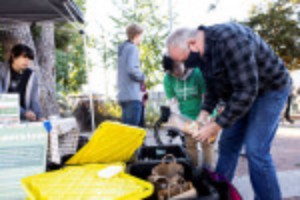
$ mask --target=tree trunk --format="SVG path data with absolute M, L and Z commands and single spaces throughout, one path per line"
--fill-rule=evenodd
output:
M 36 39 L 37 58 L 40 68 L 40 102 L 43 109 L 44 115 L 47 117 L 51 115 L 55 115 L 59 114 L 59 110 L 58 105 L 56 99 L 56 82 L 55 59 L 55 46 L 54 31 L 55 27 L 53 22 L 44 22 L 37 24 L 40 28 L 40 32 Z
M 14 24 L 8 24 L 4 26 L 8 29 L 7 30 L 3 31 L 1 35 L 1 39 L 3 44 L 4 50 L 4 59 L 8 61 L 10 54 L 10 52 L 13 46 L 20 43 L 30 46 L 33 50 L 36 55 L 36 52 L 30 28 L 30 23 L 16 23 Z M 38 70 L 37 60 L 35 58 L 34 64 L 35 65 L 31 67 L 35 70 Z

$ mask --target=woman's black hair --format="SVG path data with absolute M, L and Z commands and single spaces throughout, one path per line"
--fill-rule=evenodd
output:
M 174 64 L 175 64 L 173 60 L 168 56 L 165 55 L 164 54 L 162 63 L 164 71 L 172 71 Z
M 23 56 L 30 59 L 30 60 L 34 60 L 34 55 L 33 51 L 29 46 L 22 44 L 18 44 L 16 45 L 12 48 L 9 60 L 9 63 L 12 64 L 14 58 L 16 58 L 20 56 Z

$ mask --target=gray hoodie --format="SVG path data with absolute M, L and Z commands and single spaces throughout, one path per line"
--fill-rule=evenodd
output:
M 141 83 L 145 80 L 145 76 L 144 75 L 141 71 L 140 69 L 140 65 L 139 54 L 137 46 L 132 43 L 128 41 L 125 42 L 119 46 L 118 51 L 118 95 L 117 97 L 119 102 L 133 101 L 135 100 L 140 101 L 142 100 Z
M 20 112 L 21 118 L 21 119 L 25 119 L 25 113 L 30 110 L 33 111 L 36 115 L 37 119 L 39 119 L 43 117 L 43 116 L 39 101 L 38 86 L 38 81 L 35 73 L 33 72 L 30 77 L 27 84 L 26 88 L 25 101 L 25 108 L 20 108 L 21 114 Z M 1 66 L 0 64 L 0 93 L 7 93 L 8 91 L 9 86 L 11 77 L 11 72 L 8 64 L 6 63 Z

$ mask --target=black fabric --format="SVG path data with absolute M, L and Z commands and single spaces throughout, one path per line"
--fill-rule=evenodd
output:
M 188 68 L 192 68 L 199 67 L 203 65 L 203 61 L 200 56 L 200 53 L 198 52 L 193 52 L 191 51 L 188 58 L 184 63 L 184 65 Z
M 237 190 L 225 177 L 205 168 L 197 168 L 193 170 L 193 177 L 192 181 L 193 185 L 195 188 L 199 197 L 204 197 L 210 194 L 211 198 L 211 199 L 226 200 L 242 200 L 241 196 Z
M 32 73 L 32 70 L 28 68 L 23 71 L 23 73 L 18 73 L 13 70 L 11 66 L 10 68 L 11 72 L 11 76 L 10 85 L 8 91 L 10 93 L 18 93 L 20 96 L 20 103 L 21 107 L 25 108 L 26 102 L 26 97 L 27 85 L 29 80 Z
M 198 168 L 194 168 L 196 169 L 193 169 L 192 183 L 195 188 L 197 192 L 197 196 L 200 197 L 211 197 L 208 199 L 214 200 L 212 199 L 218 200 L 222 199 L 221 198 L 218 190 L 212 185 L 209 177 L 205 170 Z
M 165 56 L 165 54 L 163 57 L 162 64 L 164 71 L 171 71 L 173 70 L 174 62 L 169 56 Z
M 10 67 L 11 74 L 11 78 L 8 90 L 8 93 L 19 93 L 19 92 L 18 88 L 22 77 L 22 74 L 16 72 L 11 68 Z
M 20 103 L 21 107 L 25 108 L 26 102 L 26 97 L 27 85 L 30 77 L 32 73 L 32 70 L 31 69 L 27 69 L 25 70 L 24 71 L 22 77 L 19 84 L 18 91 L 19 89 L 20 99 Z

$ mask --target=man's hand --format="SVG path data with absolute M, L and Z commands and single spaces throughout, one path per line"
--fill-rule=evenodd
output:
M 197 133 L 193 135 L 193 139 L 194 138 L 202 143 L 213 143 L 216 139 L 218 135 L 222 128 L 215 122 L 210 122 L 203 127 L 199 129 Z
M 197 119 L 197 123 L 200 125 L 204 125 L 208 123 L 210 119 L 210 113 L 204 110 L 202 110 L 199 115 Z
M 35 113 L 31 111 L 27 111 L 25 114 L 26 119 L 30 120 L 31 121 L 36 121 L 37 120 L 36 117 Z

